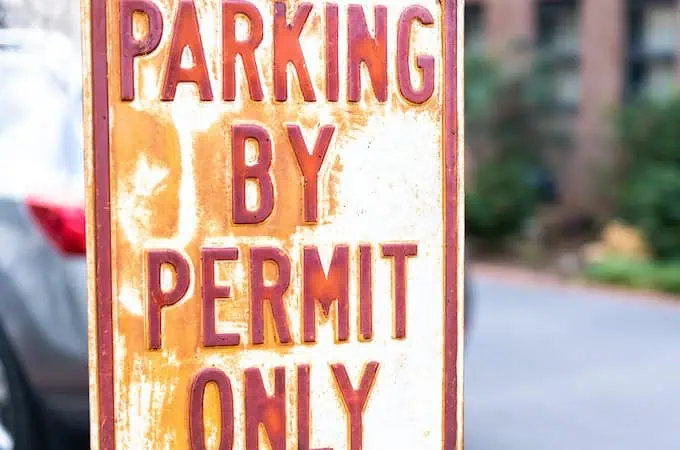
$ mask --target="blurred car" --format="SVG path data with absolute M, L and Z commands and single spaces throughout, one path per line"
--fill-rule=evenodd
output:
M 78 52 L 67 39 L 55 34 L 34 30 L 0 29 L 0 422 L 11 436 L 16 450 L 49 448 L 43 440 L 50 430 L 88 427 L 88 376 L 84 190 L 80 65 Z

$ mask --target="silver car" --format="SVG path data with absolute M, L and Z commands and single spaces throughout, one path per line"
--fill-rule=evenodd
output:
M 46 438 L 51 430 L 86 427 L 88 421 L 87 322 L 83 161 L 81 131 L 81 91 L 79 52 L 62 36 L 34 30 L 0 29 L 0 424 L 9 432 L 16 450 L 40 449 L 47 448 Z

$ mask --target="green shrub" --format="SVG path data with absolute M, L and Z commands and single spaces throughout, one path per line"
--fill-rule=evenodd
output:
M 465 116 L 466 130 L 468 134 L 476 134 L 479 132 L 483 132 L 487 125 L 487 120 L 490 115 L 490 110 L 493 106 L 494 97 L 501 82 L 499 69 L 495 63 L 489 59 L 478 56 L 466 57 L 465 64 Z
M 651 165 L 668 164 L 680 166 L 680 111 L 680 94 L 663 101 L 647 99 L 640 99 L 623 108 L 618 117 L 616 128 L 619 142 L 625 153 L 627 169 L 633 172 L 639 168 Z
M 680 97 L 675 97 L 663 102 L 639 101 L 624 108 L 618 118 L 617 127 L 618 139 L 624 153 L 625 163 L 617 202 L 619 215 L 629 224 L 640 229 L 649 243 L 656 257 L 663 260 L 676 259 L 680 257 L 680 125 Z
M 526 221 L 533 216 L 538 206 L 540 194 L 539 190 L 551 176 L 544 165 L 544 154 L 552 142 L 542 119 L 552 104 L 550 98 L 551 92 L 541 73 L 533 68 L 521 73 L 505 73 L 492 61 L 479 57 L 466 60 L 465 75 L 466 139 L 469 151 L 475 153 L 475 171 L 466 186 L 466 229 L 469 235 L 489 241 L 501 241 L 519 232 Z
M 666 260 L 680 257 L 680 166 L 670 165 L 647 165 L 633 171 L 629 174 L 621 192 L 619 203 L 619 214 L 625 221 L 641 230 L 657 258 Z
M 489 240 L 500 240 L 519 232 L 527 219 L 534 213 L 537 203 L 536 190 L 528 180 L 526 164 L 510 161 L 495 161 L 482 164 L 475 174 L 473 188 L 466 194 L 466 230 L 473 236 Z
M 660 291 L 676 294 L 680 294 L 680 262 L 644 262 L 621 258 L 609 257 L 600 262 L 589 265 L 585 271 L 586 278 L 593 281 L 627 287 Z

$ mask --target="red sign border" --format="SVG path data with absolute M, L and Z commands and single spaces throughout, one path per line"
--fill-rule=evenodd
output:
M 94 194 L 94 236 L 96 293 L 97 393 L 97 412 L 99 450 L 115 450 L 113 323 L 110 194 L 110 158 L 107 23 L 107 0 L 90 0 L 90 9 L 92 116 L 92 130 Z M 444 150 L 444 229 L 445 245 L 444 252 L 445 294 L 444 323 L 445 327 L 444 362 L 443 450 L 454 450 L 462 439 L 459 435 L 458 392 L 459 317 L 458 298 L 459 272 L 458 267 L 460 247 L 458 228 L 461 219 L 457 202 L 460 185 L 458 145 L 459 76 L 458 69 L 458 0 L 443 0 L 444 66 L 443 142 Z

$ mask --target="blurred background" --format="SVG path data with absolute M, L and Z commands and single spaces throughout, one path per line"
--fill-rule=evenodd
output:
M 465 13 L 466 223 L 468 263 L 466 369 L 466 450 L 573 450 L 680 449 L 680 191 L 680 0 L 467 0 Z M 0 424 L 0 450 L 8 448 L 12 440 L 17 450 L 86 448 L 87 401 L 83 186 L 81 141 L 78 1 L 0 0 Z
M 674 295 L 680 294 L 680 75 L 680 2 L 672 0 L 467 0 L 465 15 L 466 175 L 466 224 L 468 251 L 472 258 L 471 313 L 466 354 L 466 448 L 474 450 L 495 449 L 680 449 L 680 349 L 680 303 Z
M 673 200 L 680 186 L 678 113 L 680 105 L 676 87 L 680 79 L 680 66 L 676 63 L 680 41 L 680 6 L 673 0 L 469 0 L 465 11 L 467 168 L 468 172 L 467 229 L 478 256 L 507 257 L 533 267 L 553 270 L 560 274 L 676 292 L 680 290 L 672 265 L 680 254 L 680 235 L 676 231 L 680 210 Z

